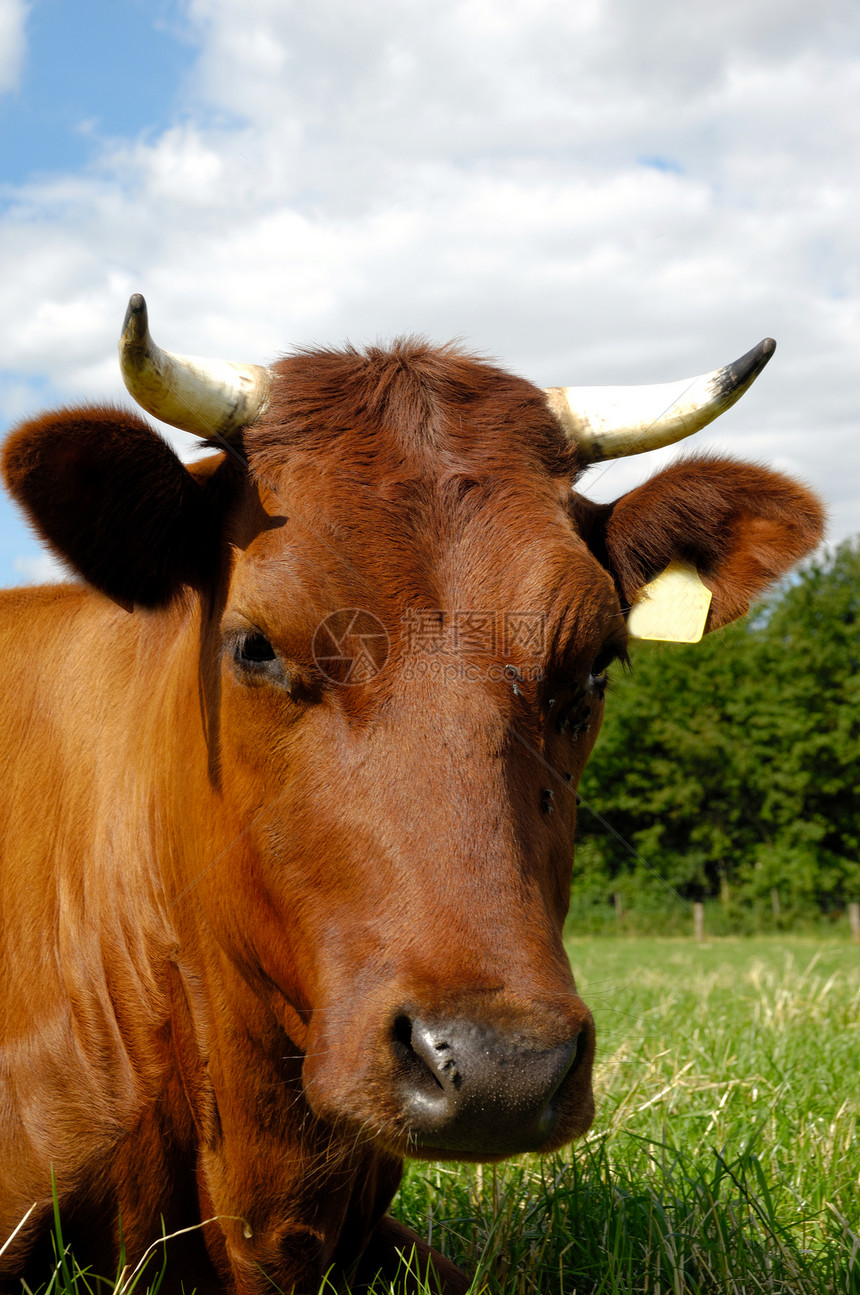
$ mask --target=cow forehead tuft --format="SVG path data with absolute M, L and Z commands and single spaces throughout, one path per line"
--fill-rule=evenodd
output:
M 376 474 L 381 480 L 400 476 L 453 475 L 468 479 L 511 470 L 517 464 L 554 475 L 575 476 L 582 467 L 547 408 L 544 393 L 524 379 L 504 372 L 487 362 L 451 347 L 431 347 L 425 342 L 407 338 L 386 349 L 298 352 L 274 365 L 275 377 L 267 411 L 244 435 L 245 451 L 256 470 L 272 469 L 290 449 L 304 449 L 322 461 L 330 457 L 341 466 Z

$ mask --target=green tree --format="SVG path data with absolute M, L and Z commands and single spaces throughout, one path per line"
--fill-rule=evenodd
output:
M 825 912 L 839 909 L 860 896 L 860 808 L 857 784 L 860 765 L 860 541 L 845 543 L 822 560 L 811 563 L 754 620 L 749 632 L 757 641 L 761 674 L 770 681 L 750 718 L 751 741 L 758 758 L 749 780 L 759 799 L 766 843 L 744 870 L 745 892 L 758 900 L 764 888 L 783 892 L 789 908 L 801 909 L 813 903 Z
M 741 623 L 711 635 L 698 645 L 632 644 L 632 671 L 616 680 L 608 698 L 604 729 L 583 779 L 573 907 L 599 906 L 618 893 L 626 909 L 666 909 L 661 897 L 672 891 L 689 900 L 717 897 L 770 920 L 819 911 L 837 911 L 860 894 L 860 839 L 856 783 L 860 749 L 860 543 L 851 542 L 807 566 Z

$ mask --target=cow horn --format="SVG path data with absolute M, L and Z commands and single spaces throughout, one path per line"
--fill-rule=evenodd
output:
M 766 338 L 732 364 L 703 375 L 673 383 L 623 387 L 556 387 L 545 389 L 548 406 L 562 427 L 567 438 L 578 445 L 590 462 L 632 455 L 672 444 L 698 431 L 725 411 L 743 395 L 767 363 L 777 346 L 773 339 Z
M 146 303 L 142 295 L 134 294 L 130 299 L 119 344 L 119 361 L 125 385 L 137 403 L 159 420 L 203 438 L 216 437 L 227 439 L 256 419 L 266 406 L 271 380 L 270 371 L 260 366 L 174 354 L 158 347 L 150 336 Z

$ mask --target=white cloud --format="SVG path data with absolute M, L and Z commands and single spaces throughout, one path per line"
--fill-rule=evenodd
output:
M 779 339 L 777 357 L 758 385 L 702 442 L 791 463 L 832 501 L 835 535 L 860 526 L 860 467 L 856 457 L 860 174 L 860 13 L 836 0 L 812 8 L 803 0 L 729 0 L 718 6 L 672 1 L 596 0 L 574 5 L 548 0 L 441 0 L 431 8 L 415 0 L 318 0 L 189 0 L 201 51 L 179 121 L 157 137 L 115 143 L 96 172 L 55 178 L 20 188 L 0 225 L 0 348 L 19 385 L 40 372 L 73 398 L 120 394 L 114 345 L 129 292 L 146 292 L 157 338 L 171 348 L 263 361 L 295 342 L 362 341 L 417 330 L 443 340 L 457 335 L 539 382 L 663 381 L 726 363 L 767 333 Z M 614 493 L 657 466 L 659 456 L 614 467 L 594 489 Z
M 23 582 L 35 584 L 45 584 L 65 581 L 71 578 L 68 569 L 53 556 L 47 553 L 43 553 L 32 556 L 19 556 L 13 559 L 13 567 L 20 576 Z
M 0 94 L 17 88 L 19 77 L 26 51 L 25 25 L 29 6 L 22 0 L 0 0 Z

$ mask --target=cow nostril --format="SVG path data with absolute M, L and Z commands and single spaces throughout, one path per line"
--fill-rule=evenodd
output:
M 413 1025 L 409 1017 L 401 1012 L 395 1019 L 392 1026 L 391 1042 L 394 1053 L 412 1084 L 425 1091 L 444 1090 L 444 1084 L 424 1057 L 418 1053 L 413 1045 Z M 437 1051 L 441 1052 L 447 1048 L 446 1042 L 435 1045 Z M 445 1068 L 443 1063 L 440 1069 Z
M 589 1039 L 589 1032 L 587 1028 L 582 1028 L 579 1032 L 576 1041 L 575 1051 L 569 1067 L 566 1073 L 565 1078 L 573 1074 L 578 1068 L 587 1050 Z
M 392 1036 L 394 1043 L 411 1051 L 412 1026 L 411 1022 L 407 1016 L 401 1014 L 396 1017 L 393 1023 L 392 1030 Z

